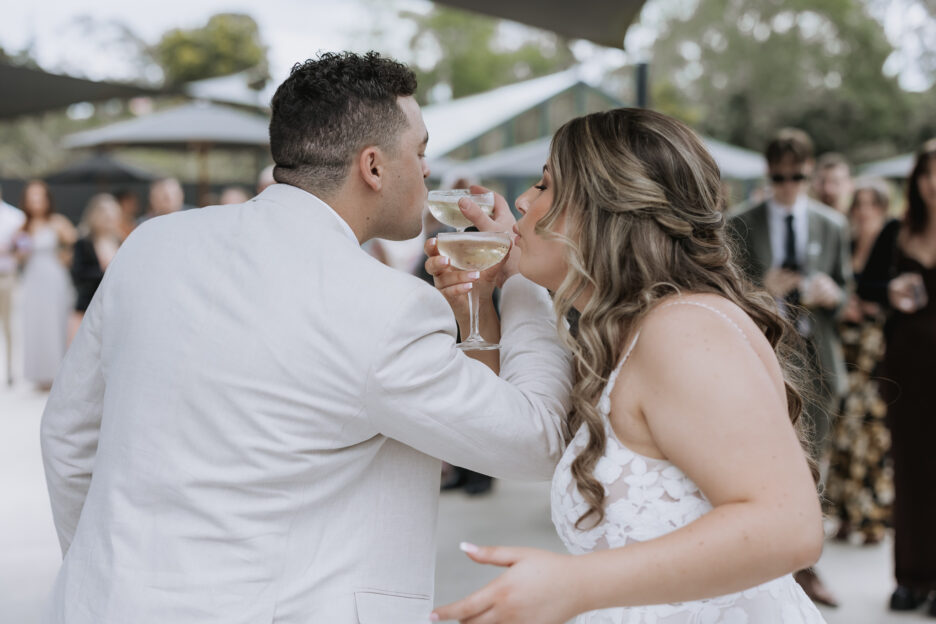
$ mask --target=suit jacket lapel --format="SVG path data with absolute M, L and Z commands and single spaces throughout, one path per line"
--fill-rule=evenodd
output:
M 752 231 L 751 233 L 754 253 L 756 261 L 762 266 L 765 274 L 773 265 L 773 257 L 769 225 L 768 212 L 768 207 L 766 201 L 753 211 L 752 218 Z

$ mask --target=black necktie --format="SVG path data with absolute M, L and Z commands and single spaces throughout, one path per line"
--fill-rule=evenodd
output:
M 795 272 L 799 271 L 799 267 L 797 259 L 796 248 L 796 237 L 793 222 L 793 215 L 791 213 L 785 217 L 786 233 L 784 251 L 784 259 L 782 264 L 782 268 Z

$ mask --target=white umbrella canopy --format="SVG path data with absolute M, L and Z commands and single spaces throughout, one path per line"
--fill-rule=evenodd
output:
M 102 127 L 73 134 L 65 138 L 64 145 L 69 148 L 157 147 L 172 149 L 186 149 L 200 145 L 231 147 L 263 147 L 269 144 L 268 118 L 261 115 L 249 113 L 224 106 L 203 102 L 195 102 Z

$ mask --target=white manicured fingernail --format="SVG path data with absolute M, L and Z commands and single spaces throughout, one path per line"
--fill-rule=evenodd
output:
M 479 552 L 479 547 L 471 543 L 467 542 L 461 542 L 459 545 L 460 550 L 464 552 L 473 554 Z
M 447 257 L 443 257 L 442 262 L 442 263 L 444 266 L 448 266 L 450 263 L 450 259 Z
M 479 279 L 480 277 L 480 272 L 476 271 L 472 271 L 467 274 L 468 279 Z
M 462 285 L 465 292 L 469 291 L 472 289 L 473 285 L 472 283 L 466 283 Z

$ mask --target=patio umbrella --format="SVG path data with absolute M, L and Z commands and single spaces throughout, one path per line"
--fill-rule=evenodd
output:
M 225 106 L 202 102 L 194 102 L 134 119 L 115 123 L 104 127 L 72 134 L 65 138 L 64 145 L 69 148 L 86 148 L 109 149 L 124 147 L 144 147 L 197 152 L 199 156 L 199 195 L 203 194 L 208 188 L 207 154 L 213 149 L 261 149 L 269 146 L 268 118 L 261 115 L 241 111 Z

